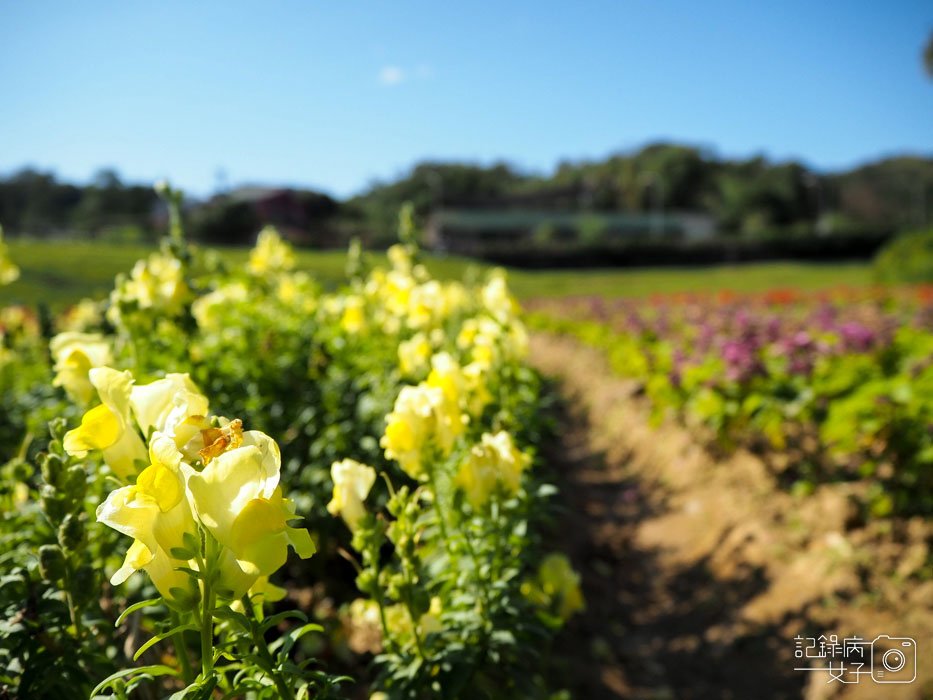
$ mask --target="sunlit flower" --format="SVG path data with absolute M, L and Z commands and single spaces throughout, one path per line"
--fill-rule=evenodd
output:
M 517 303 L 509 292 L 506 281 L 505 270 L 497 269 L 492 274 L 486 285 L 481 289 L 481 297 L 483 305 L 492 316 L 503 323 L 509 322 L 516 314 L 519 308 Z
M 427 368 L 432 352 L 432 346 L 425 333 L 418 333 L 410 339 L 399 343 L 398 352 L 400 370 L 404 376 L 415 376 L 420 374 Z
M 355 295 L 348 295 L 344 301 L 343 312 L 340 323 L 342 328 L 349 333 L 354 334 L 359 333 L 365 326 L 364 300 L 360 297 Z
M 469 455 L 460 467 L 455 480 L 456 484 L 462 489 L 473 508 L 481 508 L 496 490 L 500 489 L 507 494 L 515 494 L 520 487 L 521 475 L 530 463 L 530 458 L 515 447 L 510 434 L 504 431 L 494 434 L 484 433 L 479 444 L 472 446 Z
M 130 404 L 143 433 L 148 435 L 151 430 L 156 430 L 175 439 L 178 432 L 176 443 L 180 449 L 203 426 L 199 420 L 196 427 L 185 430 L 183 426 L 190 417 L 205 417 L 208 412 L 208 399 L 199 390 L 187 373 L 169 373 L 164 378 L 145 385 L 134 385 L 130 392 Z
M 50 352 L 55 362 L 54 368 L 56 375 L 53 381 L 53 386 L 62 386 L 71 398 L 80 405 L 88 405 L 96 393 L 88 375 L 92 368 L 111 364 L 113 358 L 109 342 L 102 335 L 72 332 L 57 334 L 50 342 Z
M 118 477 L 125 480 L 137 472 L 137 462 L 146 463 L 147 450 L 136 430 L 131 417 L 130 394 L 134 380 L 130 372 L 121 372 L 108 367 L 99 367 L 89 370 L 90 381 L 100 396 L 103 403 L 84 414 L 80 426 L 66 433 L 63 443 L 64 449 L 73 456 L 83 457 L 91 450 L 101 450 L 105 462 Z
M 146 260 L 138 261 L 130 273 L 130 277 L 114 290 L 118 301 L 126 300 L 136 302 L 140 309 L 158 309 L 169 315 L 175 315 L 179 313 L 190 292 L 184 278 L 181 262 L 175 257 L 162 253 L 154 253 Z
M 181 455 L 175 449 L 171 439 L 156 433 L 153 438 L 149 451 L 150 465 L 139 474 L 135 484 L 115 489 L 97 509 L 97 520 L 134 539 L 123 565 L 114 575 L 111 580 L 114 585 L 121 583 L 136 570 L 146 569 L 163 595 L 171 598 L 170 589 L 185 581 L 172 573 L 171 551 L 183 547 L 185 533 L 196 535 L 197 528 L 185 495 L 185 483 L 181 468 Z
M 418 478 L 423 474 L 422 455 L 424 445 L 433 428 L 434 407 L 443 403 L 443 392 L 439 389 L 421 385 L 403 387 L 396 400 L 393 410 L 386 418 L 386 430 L 379 444 L 385 449 L 386 458 L 398 461 L 403 470 L 414 478 Z
M 102 302 L 85 298 L 66 310 L 58 319 L 57 327 L 64 331 L 83 332 L 99 326 L 103 320 Z
M 328 503 L 327 508 L 332 515 L 340 515 L 352 531 L 366 512 L 364 502 L 376 478 L 375 470 L 368 466 L 350 459 L 345 459 L 333 464 L 331 468 L 331 475 L 334 483 L 332 500 Z
M 258 276 L 263 276 L 291 270 L 295 265 L 295 256 L 292 247 L 284 241 L 275 229 L 267 226 L 260 232 L 255 246 L 250 254 L 248 268 L 251 273 Z
M 230 551 L 239 570 L 246 578 L 226 583 L 239 596 L 260 576 L 271 574 L 285 563 L 289 545 L 303 558 L 311 557 L 315 549 L 307 530 L 290 527 L 288 521 L 295 519 L 293 503 L 283 498 L 279 485 L 280 455 L 276 442 L 260 431 L 243 432 L 240 445 L 213 458 L 199 473 L 188 467 L 187 479 L 188 495 L 193 509 L 199 520 L 218 542 Z M 248 579 L 250 585 L 242 586 Z

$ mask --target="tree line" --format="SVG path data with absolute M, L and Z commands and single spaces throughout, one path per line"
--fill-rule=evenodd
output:
M 933 158 L 912 156 L 886 158 L 842 172 L 819 174 L 798 161 L 774 162 L 760 156 L 744 159 L 725 159 L 699 147 L 668 143 L 657 143 L 599 160 L 561 163 L 548 175 L 525 173 L 506 163 L 489 165 L 449 162 L 422 162 L 394 180 L 374 183 L 365 191 L 342 202 L 323 193 L 291 188 L 276 191 L 280 201 L 263 200 L 263 191 L 236 189 L 188 205 L 185 214 L 192 237 L 215 243 L 246 244 L 263 223 L 277 223 L 291 229 L 298 242 L 321 245 L 341 245 L 355 235 L 376 246 L 392 239 L 400 205 L 410 201 L 421 223 L 438 209 L 467 208 L 599 212 L 696 212 L 711 215 L 721 235 L 741 238 L 803 236 L 902 230 L 930 225 L 933 205 Z M 151 186 L 124 183 L 115 171 L 105 169 L 84 185 L 59 181 L 53 173 L 25 169 L 0 179 L 0 222 L 10 234 L 86 236 L 116 240 L 155 240 L 164 229 L 165 213 Z

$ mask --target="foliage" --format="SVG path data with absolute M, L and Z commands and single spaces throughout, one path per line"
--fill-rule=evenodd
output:
M 929 513 L 933 511 L 933 436 L 930 432 L 933 403 L 928 389 L 933 353 L 933 308 L 928 287 L 911 290 L 838 291 L 810 297 L 791 290 L 776 290 L 758 297 L 721 293 L 715 297 L 658 298 L 650 307 L 640 307 L 627 301 L 608 302 L 597 298 L 538 303 L 532 322 L 535 327 L 571 334 L 605 351 L 614 371 L 637 380 L 652 403 L 656 421 L 670 414 L 706 433 L 718 447 L 729 449 L 742 445 L 772 453 L 785 452 L 791 457 L 782 477 L 796 488 L 807 488 L 815 480 L 862 480 L 865 509 L 875 515 Z
M 334 246 L 359 236 L 368 244 L 383 247 L 392 243 L 395 215 L 404 202 L 412 202 L 419 224 L 439 209 L 523 208 L 583 212 L 701 211 L 713 216 L 723 233 L 753 237 L 847 233 L 884 232 L 925 225 L 929 213 L 922 208 L 933 190 L 933 165 L 929 159 L 910 157 L 888 158 L 841 173 L 815 174 L 798 162 L 772 162 L 758 156 L 743 160 L 726 159 L 694 146 L 661 142 L 594 161 L 564 162 L 548 176 L 525 174 L 502 162 L 487 166 L 453 162 L 422 162 L 395 180 L 375 183 L 365 191 L 340 203 L 321 193 L 303 190 L 243 187 L 220 193 L 186 212 L 194 238 L 212 243 L 245 244 L 261 224 L 272 224 L 318 245 Z M 132 226 L 154 241 L 163 212 L 149 188 L 123 184 L 114 172 L 103 170 L 89 186 L 66 185 L 47 173 L 24 170 L 0 181 L 0 218 L 14 234 L 49 235 L 68 231 L 95 236 L 109 229 Z
M 162 190 L 172 207 L 170 238 L 117 278 L 107 301 L 82 301 L 54 320 L 58 332 L 46 346 L 50 325 L 14 309 L 3 329 L 10 374 L 1 375 L 10 400 L 2 437 L 10 459 L 0 481 L 9 507 L 0 527 L 13 577 L 0 588 L 5 622 L 0 630 L 0 657 L 9 662 L 0 687 L 13 696 L 50 697 L 60 681 L 83 695 L 205 697 L 329 697 L 340 692 L 340 679 L 319 666 L 319 653 L 359 672 L 349 650 L 375 655 L 377 674 L 360 681 L 393 697 L 482 697 L 547 696 L 540 651 L 566 618 L 583 605 L 577 578 L 568 567 L 544 566 L 537 534 L 553 491 L 536 474 L 534 447 L 542 439 L 542 383 L 524 362 L 526 335 L 501 271 L 469 284 L 437 281 L 420 262 L 411 213 L 402 211 L 400 243 L 388 251 L 389 267 L 372 268 L 351 250 L 348 286 L 329 294 L 296 265 L 295 252 L 273 230 L 264 230 L 246 261 L 189 246 L 182 231 L 177 192 Z M 275 602 L 287 594 L 314 587 L 341 614 L 314 618 Z M 384 621 L 371 648 L 345 644 L 369 624 L 350 613 L 370 601 L 383 605 Z M 37 674 L 38 665 L 67 646 L 69 670 L 58 678 Z M 359 584 L 339 561 L 353 545 Z M 25 430 L 37 437 L 55 416 L 64 417 L 53 423 L 52 440 L 22 440 Z M 210 416 L 207 397 L 228 416 Z M 303 558 L 285 561 L 289 545 Z
M 915 283 L 933 282 L 933 229 L 903 234 L 883 248 L 875 258 L 874 265 L 875 275 L 880 282 L 889 283 Z

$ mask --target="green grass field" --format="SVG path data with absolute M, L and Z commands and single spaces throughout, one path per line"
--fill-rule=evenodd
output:
M 810 290 L 840 285 L 863 286 L 873 282 L 869 263 L 817 264 L 778 262 L 693 268 L 670 268 L 531 271 L 513 269 L 509 271 L 510 286 L 520 298 L 590 294 L 606 296 L 644 296 L 659 293 L 729 290 L 751 292 L 781 287 Z M 84 297 L 101 297 L 109 292 L 117 273 L 130 270 L 135 261 L 154 249 L 146 246 L 105 244 L 83 241 L 58 241 L 10 240 L 9 245 L 11 258 L 21 269 L 20 280 L 0 290 L 0 306 L 12 303 L 46 304 L 55 309 L 63 308 Z M 299 267 L 311 273 L 327 288 L 334 288 L 344 280 L 345 253 L 338 251 L 305 251 L 298 253 Z M 477 274 L 488 268 L 487 264 L 464 259 L 434 257 L 426 261 L 432 273 L 442 279 L 460 279 L 471 267 Z M 221 253 L 235 263 L 246 261 L 247 249 L 223 249 Z M 371 254 L 376 261 L 383 256 Z

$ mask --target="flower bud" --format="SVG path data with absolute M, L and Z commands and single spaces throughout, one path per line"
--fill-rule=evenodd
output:
M 53 522 L 61 520 L 65 513 L 65 504 L 56 491 L 52 486 L 45 484 L 40 488 L 40 507 Z
M 44 545 L 39 548 L 39 560 L 40 572 L 43 578 L 48 581 L 57 581 L 61 579 L 65 576 L 66 562 L 64 554 L 60 548 L 56 545 Z
M 356 579 L 356 583 L 357 587 L 361 592 L 372 595 L 375 595 L 376 583 L 375 578 L 372 571 L 368 570 L 361 571 Z
M 86 531 L 84 523 L 78 514 L 71 513 L 66 515 L 59 528 L 58 533 L 58 541 L 62 548 L 66 550 L 77 550 L 84 544 Z
M 87 475 L 84 468 L 76 465 L 71 467 L 66 471 L 63 483 L 63 488 L 67 495 L 77 503 L 83 502 L 87 489 Z
M 55 440 L 61 441 L 68 430 L 68 421 L 63 417 L 55 417 L 48 424 L 52 439 Z
M 32 476 L 33 470 L 30 464 L 20 459 L 16 459 L 12 465 L 12 478 L 17 482 L 26 482 Z
M 41 463 L 40 467 L 42 476 L 46 483 L 56 487 L 61 486 L 61 480 L 64 469 L 64 463 L 61 457 L 55 454 L 45 454 L 41 459 Z

